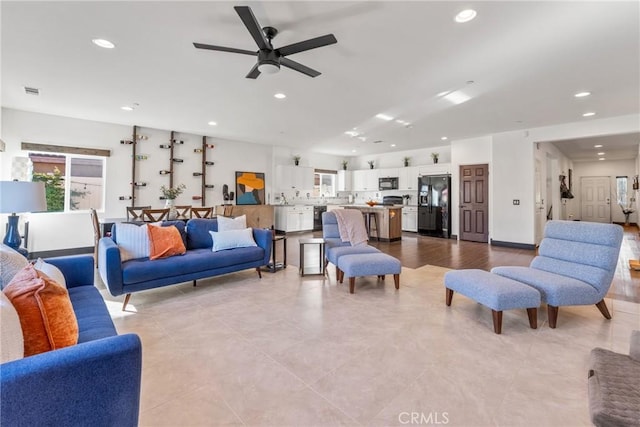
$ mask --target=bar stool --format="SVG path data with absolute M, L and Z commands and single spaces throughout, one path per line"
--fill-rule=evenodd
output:
M 375 222 L 376 238 L 378 242 L 380 240 L 379 233 L 379 227 L 377 219 L 377 213 L 375 212 L 363 212 L 364 219 L 368 237 L 371 237 L 371 221 Z

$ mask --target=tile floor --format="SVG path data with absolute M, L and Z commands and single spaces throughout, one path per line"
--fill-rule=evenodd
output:
M 332 267 L 327 278 L 312 276 L 300 277 L 295 266 L 273 273 L 264 273 L 261 280 L 253 270 L 201 281 L 196 288 L 188 283 L 133 295 L 127 312 L 121 312 L 122 297 L 114 298 L 102 290 L 119 332 L 139 334 L 143 342 L 143 367 L 140 424 L 144 426 L 254 425 L 282 426 L 394 425 L 511 426 L 589 426 L 586 374 L 589 351 L 597 346 L 627 353 L 631 330 L 640 328 L 640 304 L 606 299 L 614 319 L 606 321 L 594 306 L 561 308 L 557 330 L 548 328 L 546 310 L 540 310 L 538 330 L 529 329 L 525 310 L 504 312 L 503 335 L 494 335 L 490 310 L 460 295 L 455 295 L 451 308 L 444 305 L 443 267 L 427 266 L 415 269 L 403 268 L 400 291 L 395 290 L 390 276 L 385 282 L 370 278 L 358 278 L 354 296 L 349 294 L 347 284 L 337 285 Z

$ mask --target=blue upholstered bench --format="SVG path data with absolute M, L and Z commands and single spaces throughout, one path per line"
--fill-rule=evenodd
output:
M 500 334 L 502 325 L 502 310 L 526 308 L 531 329 L 537 329 L 537 309 L 541 302 L 541 293 L 534 288 L 517 281 L 482 270 L 476 269 L 467 269 L 447 272 L 444 277 L 444 281 L 446 289 L 446 305 L 450 307 L 454 291 L 492 309 L 494 329 L 495 334 Z
M 399 278 L 401 271 L 401 264 L 399 260 L 389 255 L 379 252 L 374 253 L 367 253 L 343 255 L 338 260 L 338 278 L 341 284 L 345 276 L 349 278 L 350 292 L 353 295 L 355 287 L 355 277 L 370 275 L 376 275 L 383 280 L 386 274 L 394 274 L 395 289 L 399 289 Z
M 369 245 L 363 244 L 364 245 L 348 246 L 337 246 L 331 247 L 326 249 L 326 253 L 325 268 L 327 263 L 331 263 L 336 266 L 336 275 L 339 281 L 340 277 L 340 271 L 338 267 L 339 260 L 342 256 L 347 255 L 362 254 L 366 254 L 381 253 L 378 249 L 374 247 Z

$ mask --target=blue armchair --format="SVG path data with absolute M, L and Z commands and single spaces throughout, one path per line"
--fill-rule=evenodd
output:
M 94 261 L 91 255 L 49 258 L 45 261 L 55 265 L 63 272 L 79 328 L 79 339 L 77 345 L 47 352 L 5 363 L 0 366 L 0 426 L 107 426 L 136 426 L 138 422 L 141 375 L 141 343 L 139 337 L 133 334 L 118 335 L 102 297 L 94 284 Z
M 604 298 L 610 287 L 614 275 L 623 236 L 623 229 L 619 225 L 573 221 L 560 221 L 554 220 L 547 223 L 542 241 L 539 248 L 539 255 L 534 258 L 529 267 L 494 267 L 491 272 L 526 284 L 538 290 L 541 294 L 542 301 L 548 304 L 549 327 L 556 327 L 559 306 L 595 304 L 605 318 L 610 319 L 610 314 L 605 303 Z

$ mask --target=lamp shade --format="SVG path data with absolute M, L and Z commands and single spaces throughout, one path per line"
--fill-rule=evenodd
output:
M 0 213 L 18 213 L 46 211 L 47 207 L 45 192 L 45 187 L 43 182 L 13 181 L 0 181 Z

